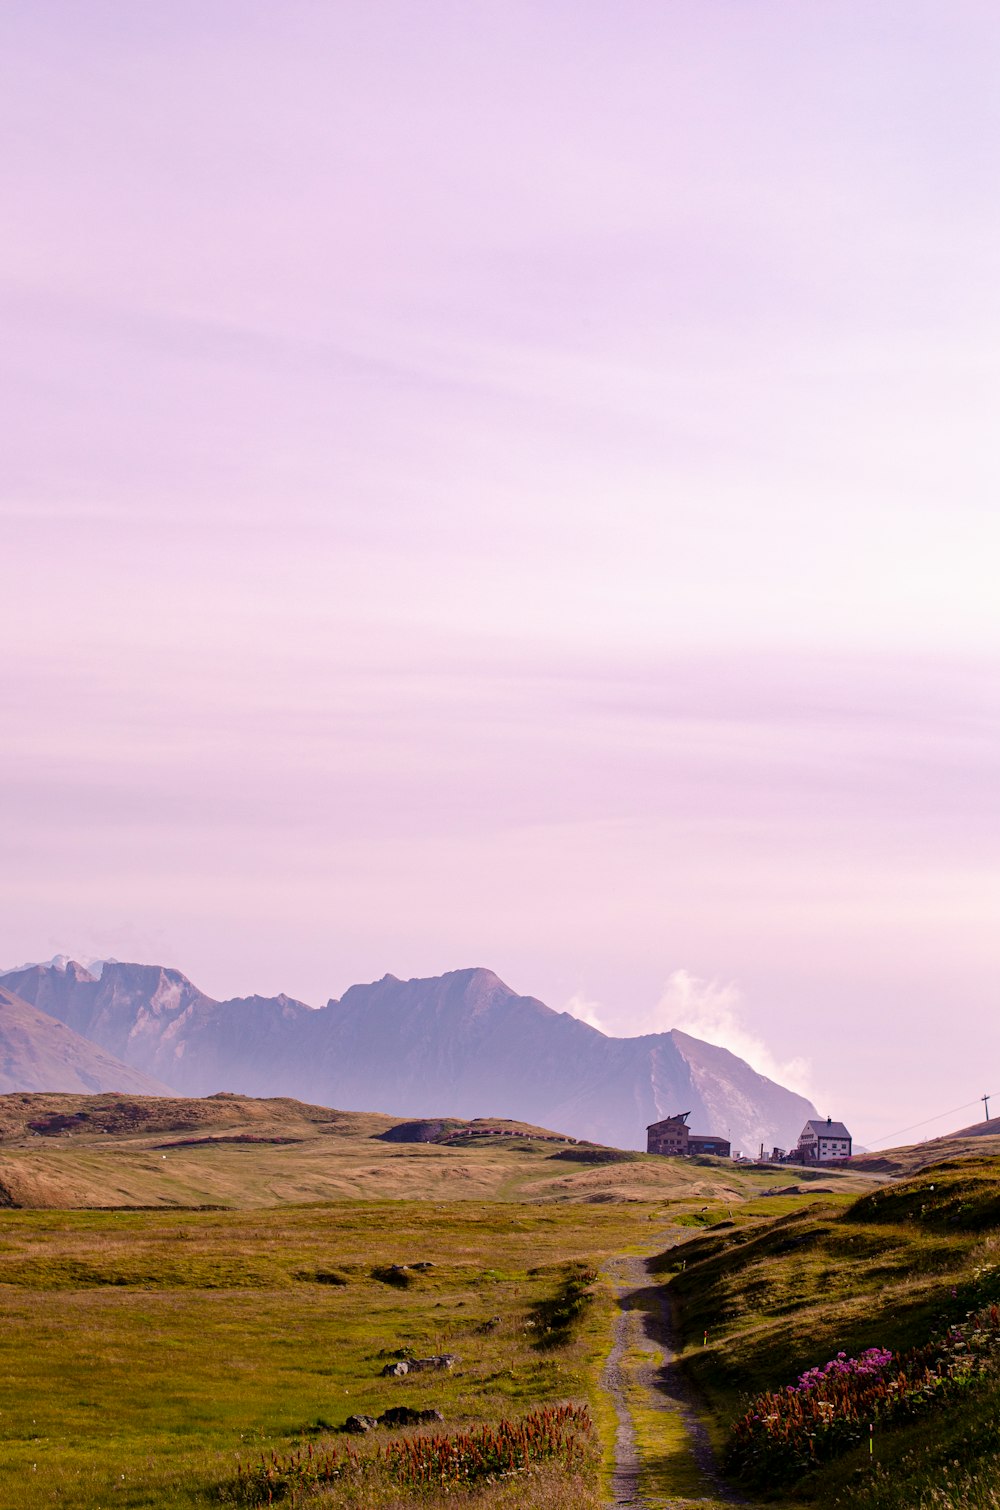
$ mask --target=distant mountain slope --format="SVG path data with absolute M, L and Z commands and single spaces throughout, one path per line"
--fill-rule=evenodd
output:
M 318 1011 L 284 996 L 213 1002 L 176 969 L 108 962 L 99 979 L 72 962 L 63 966 L 36 966 L 2 976 L 2 984 L 144 1072 L 167 1082 L 185 1094 L 200 1096 L 224 1089 L 260 1096 L 287 1095 L 310 1101 L 409 1116 L 503 1116 L 557 1127 L 577 1136 L 623 1147 L 645 1147 L 645 1125 L 674 1111 L 690 1111 L 695 1130 L 720 1133 L 750 1153 L 762 1142 L 789 1147 L 816 1109 L 805 1099 L 765 1078 L 727 1051 L 675 1031 L 626 1039 L 613 1038 L 533 998 L 518 996 L 488 969 L 466 969 L 427 979 L 401 981 L 390 975 L 372 984 L 354 986 Z
M 44 1013 L 0 985 L 0 1092 L 70 1092 L 89 1093 L 118 1091 L 147 1096 L 170 1095 L 167 1086 L 119 1060 L 57 1019 Z

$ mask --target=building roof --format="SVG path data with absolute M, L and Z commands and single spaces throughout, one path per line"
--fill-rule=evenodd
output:
M 660 1121 L 647 1125 L 647 1131 L 671 1124 L 685 1123 L 687 1118 L 690 1114 L 689 1110 L 681 1113 L 676 1113 Z
M 805 1125 L 804 1131 L 811 1131 L 818 1137 L 849 1139 L 852 1137 L 843 1122 L 834 1122 L 829 1119 L 810 1119 Z

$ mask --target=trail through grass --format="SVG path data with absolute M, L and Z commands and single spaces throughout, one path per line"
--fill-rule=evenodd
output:
M 602 1377 L 602 1385 L 612 1399 L 617 1419 L 614 1468 L 611 1479 L 611 1504 L 657 1510 L 680 1510 L 697 1505 L 709 1510 L 745 1503 L 719 1476 L 708 1435 L 676 1363 L 666 1290 L 650 1281 L 647 1264 L 635 1255 L 624 1255 L 612 1260 L 607 1267 L 621 1308 L 613 1330 L 613 1344 Z

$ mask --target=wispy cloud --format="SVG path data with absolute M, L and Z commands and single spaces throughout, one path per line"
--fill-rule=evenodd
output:
M 590 999 L 581 992 L 577 992 L 565 1003 L 563 1010 L 585 1023 L 603 1033 L 610 1032 L 604 1019 L 605 1008 L 601 1002 Z
M 731 1051 L 763 1075 L 814 1100 L 811 1061 L 801 1056 L 781 1058 L 744 1022 L 742 993 L 736 983 L 702 979 L 681 967 L 671 973 L 658 1002 L 644 1013 L 631 1012 L 628 1026 L 615 1020 L 615 1013 L 603 1003 L 578 990 L 565 1003 L 563 1010 L 602 1032 L 614 1036 L 630 1036 L 636 1033 L 664 1032 L 674 1028 Z
M 693 1036 L 727 1049 L 744 1060 L 760 1073 L 804 1095 L 814 1097 L 811 1063 L 804 1057 L 793 1057 L 785 1060 L 775 1056 L 761 1038 L 745 1025 L 742 1015 L 742 995 L 736 983 L 702 979 L 683 969 L 677 969 L 669 977 L 657 1009 L 663 1028 L 676 1028 Z

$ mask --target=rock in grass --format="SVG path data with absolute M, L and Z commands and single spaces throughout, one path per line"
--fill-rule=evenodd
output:
M 378 1419 L 379 1424 L 385 1427 L 394 1427 L 444 1421 L 444 1416 L 437 1409 L 427 1409 L 421 1410 L 406 1406 L 397 1406 L 386 1410 Z
M 371 1269 L 370 1274 L 372 1278 L 382 1283 L 401 1288 L 407 1288 L 414 1283 L 414 1277 L 407 1265 L 377 1266 Z
M 457 1360 L 455 1355 L 445 1354 L 443 1355 L 434 1355 L 426 1358 L 409 1360 L 409 1371 L 424 1371 L 429 1370 L 450 1371 Z
M 377 1418 L 365 1415 L 355 1414 L 348 1417 L 344 1424 L 343 1430 L 349 1432 L 357 1434 L 365 1433 L 376 1428 L 379 1424 Z
M 406 1360 L 401 1360 L 397 1362 L 386 1364 L 381 1371 L 381 1377 L 404 1377 L 410 1370 L 410 1363 Z

